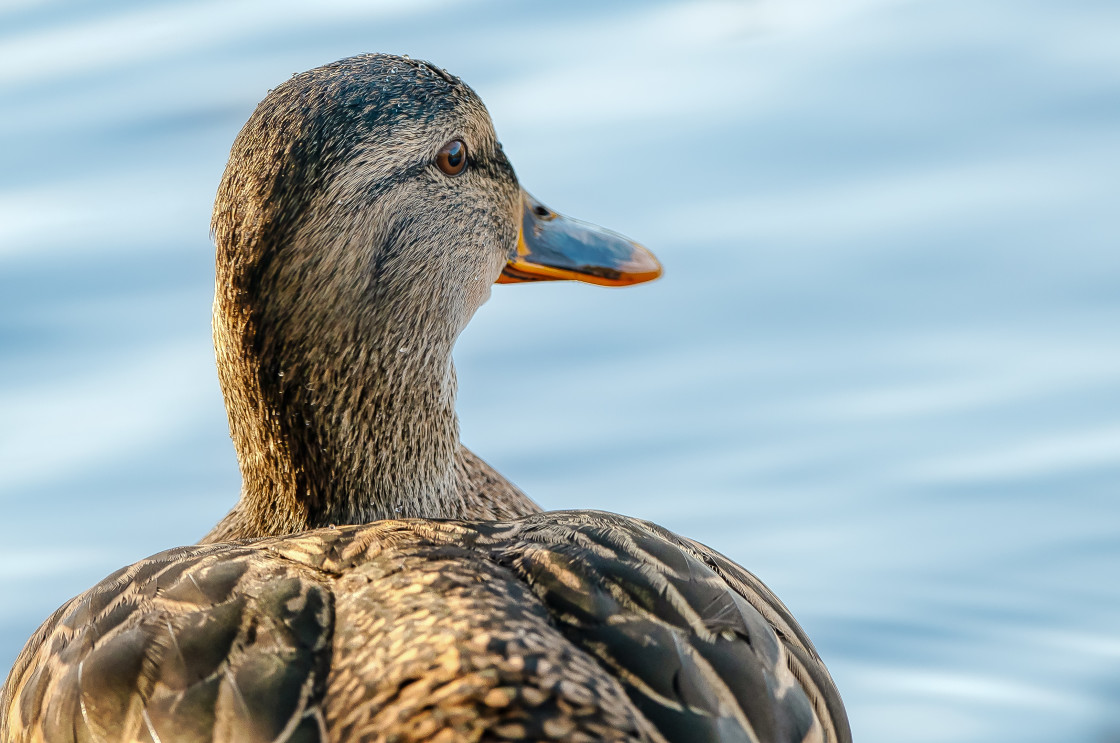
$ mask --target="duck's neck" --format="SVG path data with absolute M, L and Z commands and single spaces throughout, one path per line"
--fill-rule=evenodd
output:
M 458 423 L 454 408 L 456 385 L 450 354 L 451 338 L 430 338 L 428 347 L 416 346 L 417 335 L 382 327 L 376 338 L 365 334 L 365 343 L 350 342 L 343 334 L 325 331 L 318 337 L 291 337 L 283 347 L 269 347 L 250 315 L 218 307 L 215 334 L 220 378 L 243 479 L 241 501 L 233 515 L 241 524 L 235 533 L 257 536 L 290 533 L 311 528 L 397 517 L 447 518 L 461 515 L 466 511 L 456 479 L 456 458 L 459 450 Z

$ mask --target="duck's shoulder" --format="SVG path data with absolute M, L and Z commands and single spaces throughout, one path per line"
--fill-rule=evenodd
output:
M 846 715 L 833 681 L 808 638 L 786 607 L 757 577 L 718 552 L 647 521 L 599 511 L 548 512 L 504 524 L 478 526 L 499 561 L 526 582 L 570 640 L 613 671 L 639 709 L 669 740 L 851 740 Z
M 87 740 L 221 740 L 238 731 L 244 740 L 312 740 L 323 722 L 314 691 L 325 683 L 333 605 L 328 591 L 315 572 L 247 544 L 222 544 L 179 548 L 163 552 L 119 570 L 57 610 L 30 639 L 11 672 L 0 697 L 0 739 L 56 741 Z

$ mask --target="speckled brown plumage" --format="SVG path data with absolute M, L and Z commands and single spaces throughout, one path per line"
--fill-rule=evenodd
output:
M 397 741 L 752 741 L 850 741 L 841 700 L 822 662 L 788 611 L 754 576 L 715 552 L 643 521 L 592 511 L 546 513 L 459 442 L 451 347 L 501 271 L 517 236 L 521 191 L 478 97 L 461 81 L 427 64 L 388 55 L 362 55 L 298 75 L 269 93 L 237 138 L 218 194 L 213 226 L 217 250 L 215 334 L 218 368 L 244 482 L 239 503 L 199 545 L 171 550 L 120 570 L 58 610 L 29 641 L 0 692 L 0 743 L 92 741 Z M 452 179 L 433 167 L 433 153 L 453 137 L 466 142 L 471 166 Z
M 641 741 L 833 741 L 843 738 L 840 702 L 814 650 L 782 604 L 748 573 L 707 548 L 644 522 L 598 511 L 552 512 L 506 522 L 402 520 L 171 550 L 124 569 L 64 606 L 39 630 L 13 670 L 4 692 L 5 741 L 131 740 L 160 741 L 387 741 L 614 740 Z

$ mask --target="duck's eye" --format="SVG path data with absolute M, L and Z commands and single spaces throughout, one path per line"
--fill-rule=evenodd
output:
M 467 164 L 467 153 L 465 143 L 457 139 L 449 142 L 442 147 L 437 154 L 436 163 L 443 172 L 451 176 L 456 176 L 464 172 Z

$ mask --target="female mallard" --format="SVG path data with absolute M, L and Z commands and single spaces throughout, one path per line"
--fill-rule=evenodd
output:
M 385 55 L 362 55 L 298 75 L 268 94 L 237 138 L 217 198 L 213 227 L 217 245 L 215 340 L 220 377 L 244 482 L 240 502 L 199 545 L 167 551 L 117 572 L 58 610 L 26 644 L 0 695 L 0 737 L 4 741 L 497 741 L 501 740 L 844 741 L 851 738 L 838 692 L 807 637 L 779 600 L 752 575 L 712 550 L 646 522 L 594 511 L 544 512 L 459 443 L 451 351 L 455 339 L 496 282 L 570 278 L 606 284 L 636 283 L 658 276 L 660 266 L 643 248 L 614 234 L 562 218 L 522 192 L 479 98 L 461 81 L 428 64 Z

